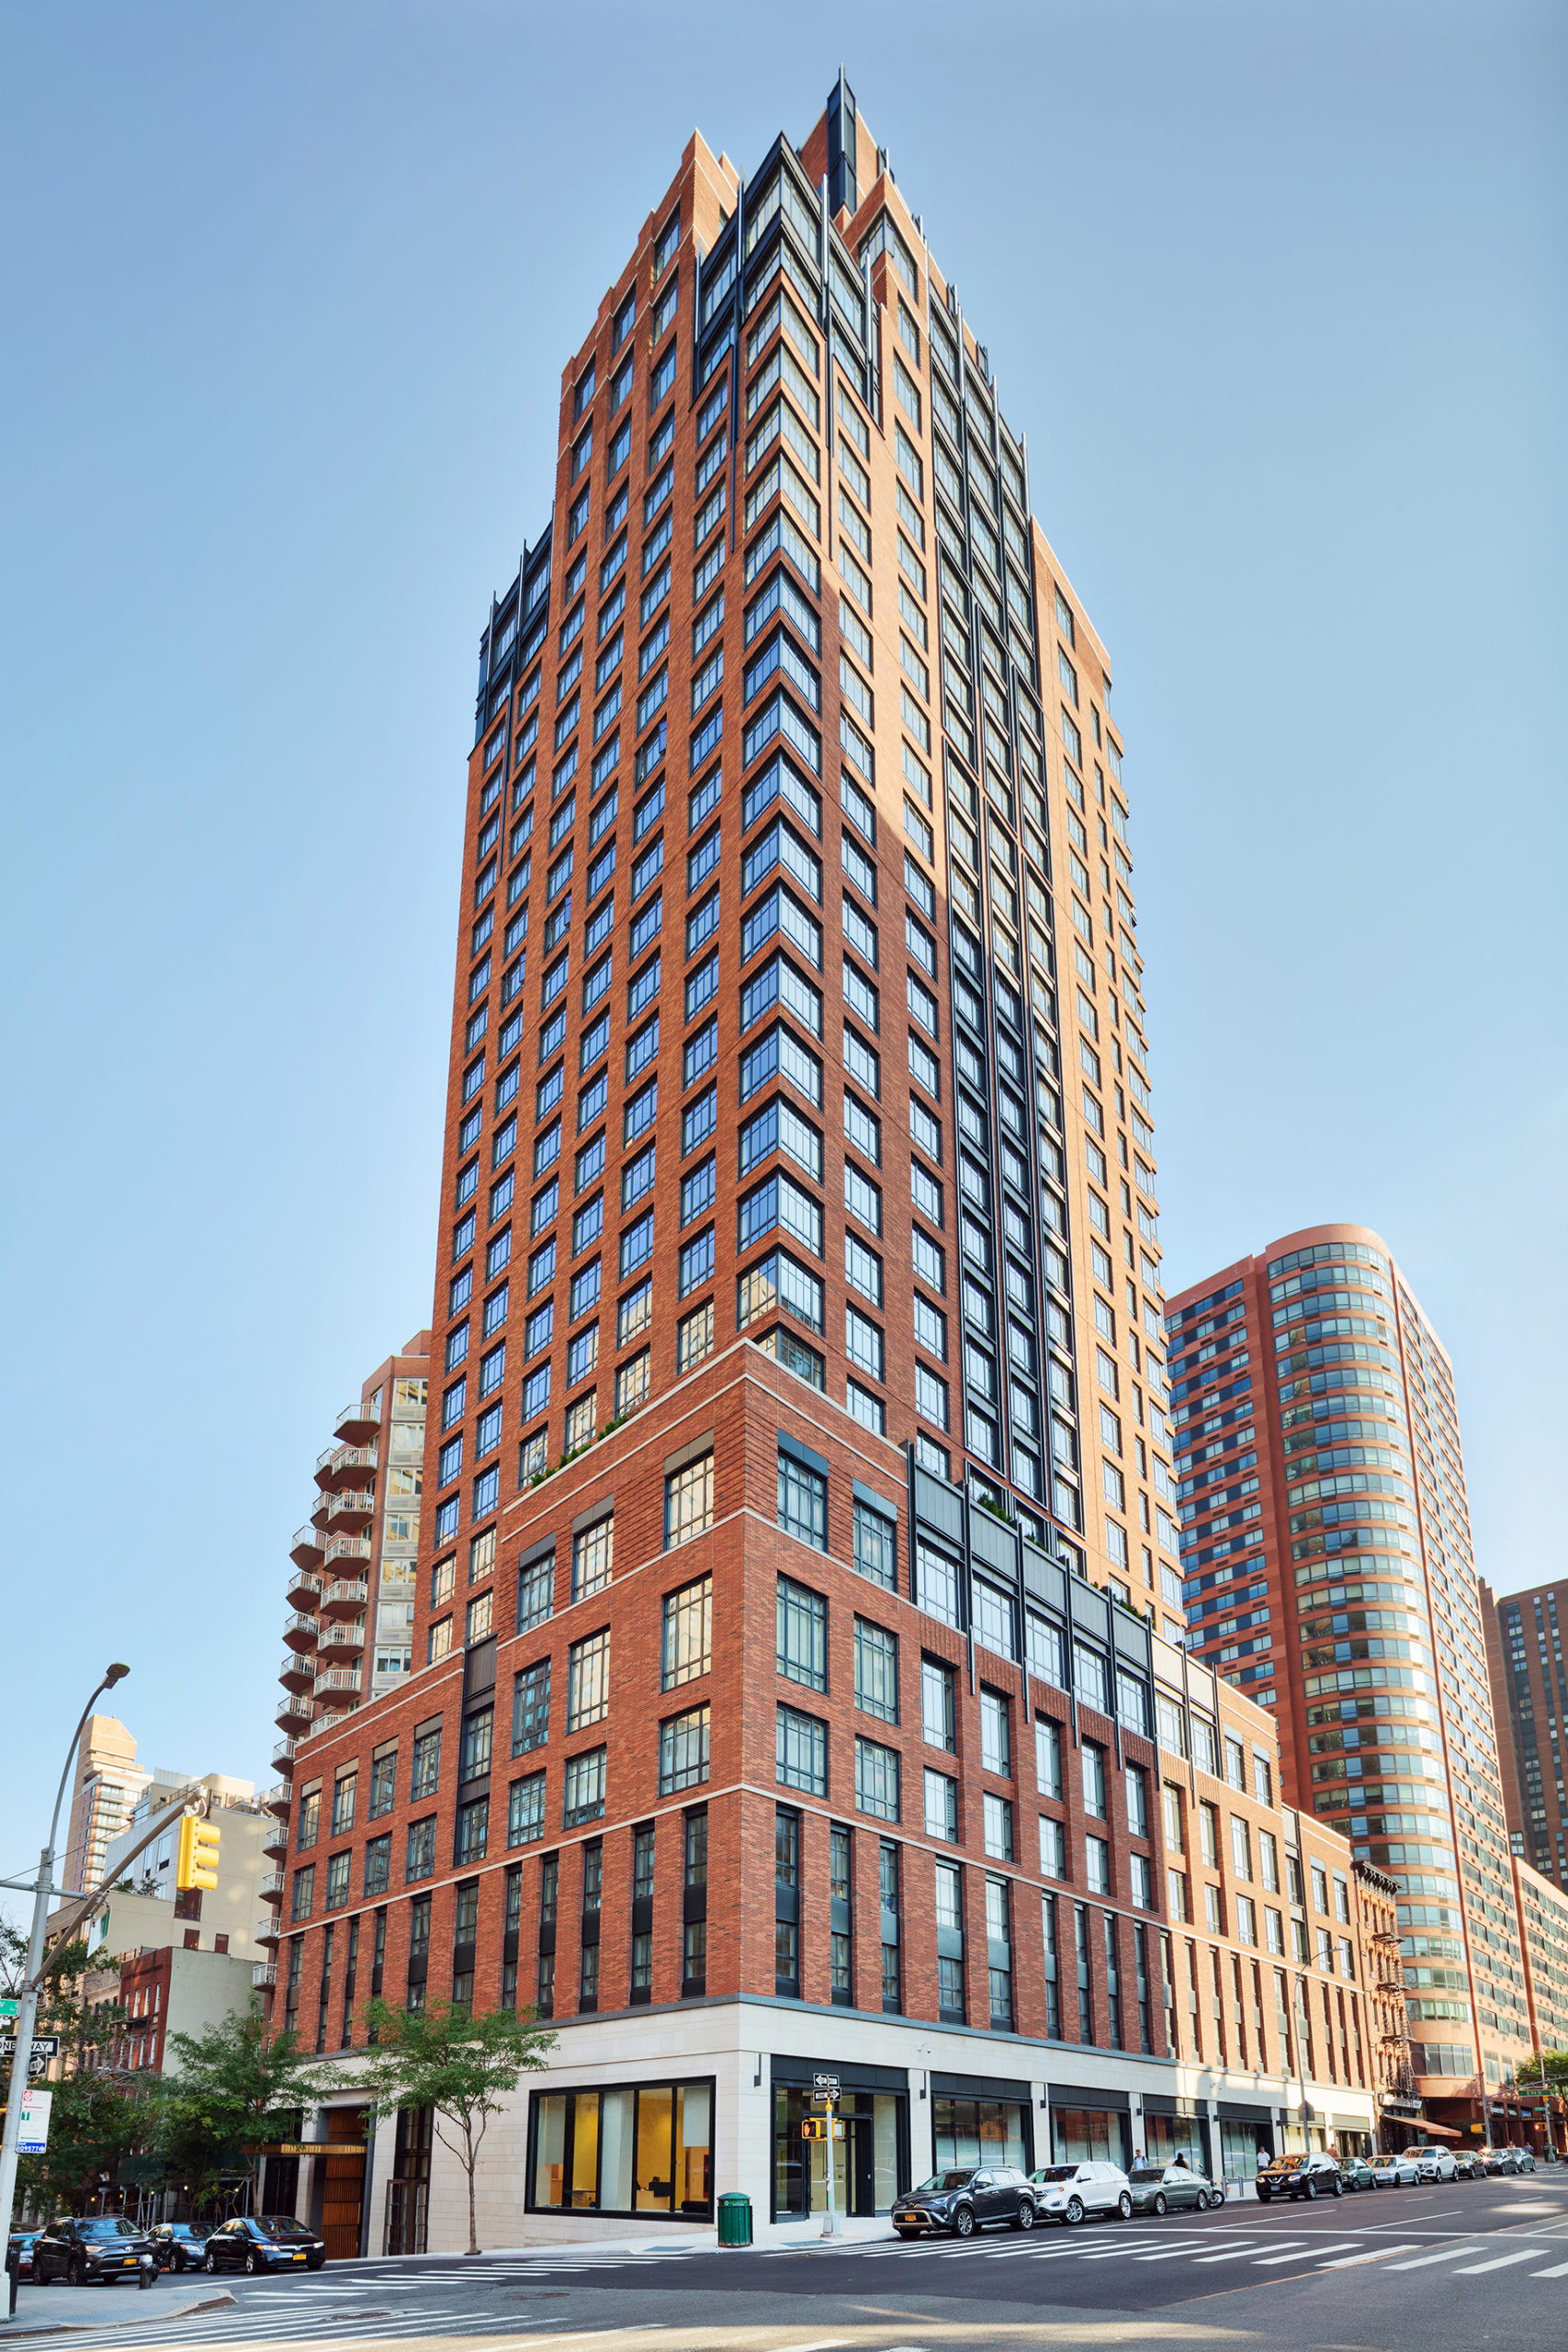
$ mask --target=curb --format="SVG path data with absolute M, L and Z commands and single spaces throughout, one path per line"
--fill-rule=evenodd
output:
M 130 2325 L 157 2324 L 163 2322 L 176 2321 L 234 2305 L 235 2298 L 231 2293 L 224 2292 L 194 2303 L 170 2308 L 167 2304 L 125 2324 Z M 32 2326 L 19 2325 L 13 2320 L 6 2328 L 4 2340 L 12 2341 L 73 2333 L 90 2333 L 99 2329 L 107 2323 L 66 2320 Z

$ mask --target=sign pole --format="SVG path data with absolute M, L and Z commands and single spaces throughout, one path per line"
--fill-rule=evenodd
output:
M 836 2148 L 840 2141 L 840 2126 L 837 2114 L 840 2094 L 840 2082 L 837 2075 L 818 2073 L 814 2077 L 814 2091 L 828 2112 L 826 2141 L 826 2170 L 827 2211 L 822 2234 L 824 2238 L 838 2238 L 841 2234 L 836 2199 Z

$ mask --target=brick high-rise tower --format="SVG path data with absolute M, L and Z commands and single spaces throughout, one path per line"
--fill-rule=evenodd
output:
M 539 2007 L 562 2037 L 553 2071 L 489 2137 L 496 2195 L 559 2229 L 711 2213 L 714 2189 L 740 2185 L 785 2220 L 822 2197 L 801 2160 L 802 2090 L 829 2068 L 846 2091 L 840 2197 L 873 2211 L 937 2158 L 1180 2143 L 1250 2179 L 1260 2137 L 1372 2130 L 1377 2075 L 1347 1848 L 1279 1809 L 1272 1724 L 1183 1656 L 1142 976 L 1107 656 L 1030 510 L 1026 447 L 1003 413 L 992 368 L 841 79 L 801 150 L 781 136 L 749 181 L 694 137 L 563 375 L 554 509 L 485 628 L 467 814 L 412 1683 L 314 1735 L 315 1846 L 289 1856 L 276 2009 L 324 2051 L 348 2043 L 363 1995 Z M 446 2238 L 439 2163 L 411 2124 L 378 2137 L 368 2203 L 400 2245 Z
M 1180 1293 L 1168 1317 L 1181 1499 L 1190 1650 L 1275 1713 L 1288 1797 L 1350 1838 L 1356 1856 L 1395 1880 L 1414 2064 L 1429 2114 L 1452 2123 L 1481 2120 L 1481 2085 L 1503 2082 L 1530 2044 L 1480 1590 L 1473 1563 L 1454 1382 L 1449 1357 L 1382 1238 L 1357 1226 L 1327 1225 L 1292 1234 Z
M 1506 1820 L 1512 1851 L 1561 1887 L 1568 1888 L 1568 1789 L 1564 1782 L 1563 1740 L 1568 1724 L 1568 1673 L 1562 1655 L 1563 1626 L 1568 1621 L 1568 1578 L 1497 1596 L 1483 1580 L 1481 1585 L 1490 1687 L 1499 1734 Z

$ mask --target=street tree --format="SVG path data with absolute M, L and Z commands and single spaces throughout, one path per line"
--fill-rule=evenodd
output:
M 162 2161 L 164 2180 L 178 2182 L 186 2190 L 193 2211 L 212 2195 L 224 2173 L 246 2165 L 254 2148 L 286 2125 L 297 2131 L 300 2110 L 332 2086 L 332 2078 L 303 2052 L 292 2028 L 272 2035 L 262 2016 L 260 2000 L 254 1996 L 247 2008 L 231 2012 L 197 2036 L 176 2032 L 168 2037 L 164 2074 L 150 2087 L 151 2148 Z
M 17 2182 L 31 2208 L 49 2211 L 90 2210 L 106 2174 L 112 2182 L 125 2156 L 136 2147 L 148 2129 L 148 2114 L 134 2074 L 114 2062 L 126 2015 L 118 1999 L 93 2000 L 87 1989 L 88 1949 L 78 1939 L 50 1955 L 40 1992 L 35 2030 L 60 2040 L 59 2068 L 51 2083 L 51 2111 L 48 2147 L 42 2155 L 20 2158 Z M 6 1921 L 0 1924 L 0 1984 L 7 1996 L 16 1996 L 27 1970 L 27 1940 Z M 11 2062 L 0 2060 L 0 2088 L 9 2097 Z
M 470 2256 L 478 2254 L 475 2181 L 479 2151 L 490 2120 L 527 2071 L 541 2071 L 558 2036 L 539 2025 L 533 2011 L 496 2010 L 476 2017 L 465 2006 L 438 2001 L 412 2013 L 377 1997 L 367 2003 L 361 2018 L 367 2034 L 366 2065 L 341 2081 L 369 2091 L 378 2107 L 396 2110 L 429 2108 L 434 2111 L 435 2135 L 464 2166 L 468 2186 Z

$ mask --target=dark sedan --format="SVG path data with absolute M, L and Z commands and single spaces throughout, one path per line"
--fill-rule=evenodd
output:
M 58 2219 L 39 2234 L 34 2246 L 34 2276 L 39 2285 L 63 2278 L 75 2287 L 95 2282 L 111 2284 L 118 2278 L 136 2278 L 142 2256 L 155 2256 L 152 2239 L 122 2214 Z
M 1021 2170 L 999 2164 L 982 2167 L 960 2167 L 936 2173 L 908 2195 L 896 2199 L 891 2218 L 899 2237 L 910 2238 L 928 2231 L 941 2231 L 966 2238 L 980 2229 L 1003 2222 L 1025 2231 L 1033 2227 L 1037 2211 L 1028 2178 Z
M 201 2268 L 209 2233 L 206 2228 L 185 2222 L 164 2222 L 155 2226 L 151 2233 L 161 2267 L 178 2273 Z
M 298 2269 L 318 2269 L 325 2259 L 323 2241 L 293 2216 L 242 2216 L 224 2224 L 207 2237 L 203 2266 L 209 2275 L 232 2268 L 252 2276 Z
M 1201 2211 L 1224 2203 L 1224 2191 L 1212 2188 L 1205 2176 L 1188 2165 L 1176 2164 L 1134 2165 L 1126 2177 L 1134 2211 L 1162 2214 L 1168 2210 L 1193 2209 Z
M 12 2232 L 9 2240 L 8 2267 L 14 2267 L 19 2280 L 31 2280 L 34 2277 L 34 2247 L 40 2232 L 30 2230 Z

